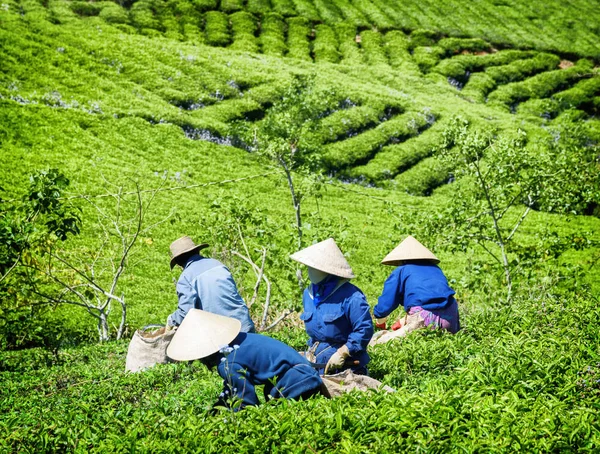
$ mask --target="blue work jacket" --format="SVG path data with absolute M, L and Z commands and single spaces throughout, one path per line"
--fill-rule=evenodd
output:
M 419 262 L 415 261 L 406 263 L 394 269 L 384 284 L 383 290 L 377 304 L 373 309 L 373 313 L 376 318 L 384 318 L 402 304 L 406 312 L 412 307 L 419 306 L 428 311 L 444 309 L 454 302 L 454 296 L 455 292 L 449 285 L 446 277 L 437 265 L 427 261 Z
M 239 293 L 234 280 L 230 272 L 220 261 L 194 254 L 187 262 L 179 278 L 176 287 L 179 302 L 177 310 L 169 316 L 168 324 L 176 326 L 180 325 L 190 309 L 194 308 L 237 319 L 242 323 L 241 332 L 254 332 L 255 328 L 246 305 Z
M 228 395 L 233 395 L 241 400 L 242 407 L 249 405 L 257 405 L 259 401 L 254 387 L 258 385 L 264 385 L 264 392 L 265 398 L 297 398 L 313 390 L 320 389 L 322 382 L 317 371 L 293 348 L 273 338 L 258 334 L 241 333 L 229 344 L 232 348 L 230 352 L 223 356 L 217 367 L 218 372 L 224 381 L 224 389 L 222 399 Z
M 359 366 L 347 366 L 360 373 L 366 373 L 366 366 L 370 359 L 366 349 L 373 335 L 373 325 L 369 310 L 369 306 L 363 293 L 355 286 L 349 282 L 345 282 L 324 300 L 319 305 L 315 305 L 310 288 L 305 289 L 303 297 L 303 304 L 304 310 L 300 317 L 304 321 L 306 330 L 309 337 L 308 343 L 309 347 L 313 347 L 315 343 L 319 343 L 315 351 L 317 363 L 327 363 L 336 350 L 346 344 L 351 355 L 348 362 L 359 360 Z

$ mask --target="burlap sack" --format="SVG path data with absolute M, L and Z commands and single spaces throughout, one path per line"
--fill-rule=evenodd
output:
M 373 378 L 363 375 L 355 374 L 349 369 L 337 374 L 323 376 L 322 380 L 327 392 L 323 393 L 331 398 L 340 396 L 345 393 L 354 390 L 366 391 L 370 389 L 377 390 L 382 390 L 386 392 L 396 392 L 393 388 L 383 384 L 379 381 Z
M 177 329 L 171 328 L 167 331 L 164 325 L 149 325 L 135 332 L 129 346 L 126 361 L 126 371 L 134 372 L 138 372 L 158 364 L 163 364 L 169 362 L 166 352 L 168 346 Z

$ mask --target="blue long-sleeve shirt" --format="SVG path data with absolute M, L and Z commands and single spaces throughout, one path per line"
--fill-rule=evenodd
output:
M 427 311 L 444 309 L 454 302 L 454 296 L 455 292 L 449 285 L 446 277 L 437 265 L 426 262 L 409 262 L 394 269 L 391 274 L 385 282 L 383 290 L 377 304 L 373 309 L 373 313 L 376 318 L 382 318 L 387 316 L 401 304 L 407 312 L 411 307 L 420 306 Z
M 187 262 L 179 278 L 176 287 L 179 302 L 177 310 L 170 315 L 168 323 L 176 326 L 180 325 L 191 308 L 201 309 L 206 311 L 240 320 L 242 327 L 241 332 L 254 332 L 254 325 L 250 317 L 248 309 L 238 290 L 230 271 L 220 261 L 194 254 Z
M 233 349 L 217 366 L 218 373 L 224 380 L 224 392 L 241 399 L 242 407 L 248 405 L 257 405 L 259 401 L 254 388 L 258 385 L 264 385 L 264 392 L 265 398 L 297 398 L 308 392 L 321 387 L 322 381 L 317 371 L 295 350 L 282 342 L 264 335 L 241 333 L 229 344 Z
M 369 306 L 363 293 L 355 286 L 349 282 L 345 282 L 328 297 L 317 305 L 315 305 L 310 289 L 305 289 L 303 297 L 303 304 L 304 310 L 300 318 L 304 321 L 306 330 L 309 337 L 308 343 L 309 347 L 319 342 L 316 352 L 317 363 L 327 363 L 332 355 L 345 344 L 348 348 L 351 361 L 358 360 L 360 365 L 352 369 L 360 369 L 367 365 L 370 359 L 366 349 L 373 335 L 373 325 L 369 310 Z

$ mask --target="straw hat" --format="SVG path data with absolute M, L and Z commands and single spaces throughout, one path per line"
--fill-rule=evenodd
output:
M 404 240 L 383 259 L 381 263 L 387 265 L 398 266 L 402 262 L 410 260 L 430 260 L 436 263 L 440 261 L 434 254 L 413 237 L 410 235 Z
M 188 236 L 184 236 L 172 242 L 170 246 L 171 257 L 170 266 L 172 270 L 175 265 L 177 257 L 192 251 L 198 251 L 201 249 L 208 247 L 207 243 L 196 245 L 192 239 Z
M 289 257 L 305 265 L 326 273 L 347 279 L 351 279 L 355 277 L 349 264 L 335 242 L 333 237 L 313 245 L 295 253 Z
M 167 349 L 167 356 L 178 361 L 185 361 L 205 358 L 219 351 L 219 349 L 233 341 L 239 333 L 241 329 L 241 322 L 236 319 L 197 309 L 190 309 L 190 310 L 177 330 Z

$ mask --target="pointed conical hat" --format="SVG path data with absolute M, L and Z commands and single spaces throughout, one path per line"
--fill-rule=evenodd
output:
M 239 333 L 241 329 L 241 322 L 236 319 L 197 309 L 190 309 L 190 310 L 177 330 L 167 349 L 167 356 L 175 360 L 180 361 L 192 360 L 204 358 L 213 354 L 220 350 L 223 346 L 229 344 Z
M 413 237 L 410 235 L 404 240 L 383 259 L 381 263 L 387 265 L 397 266 L 401 264 L 401 262 L 411 260 L 431 260 L 438 264 L 440 260 L 428 249 Z
M 291 255 L 290 258 L 305 265 L 327 273 L 333 275 L 347 279 L 351 279 L 355 277 L 349 264 L 332 237 L 326 240 L 308 247 Z

